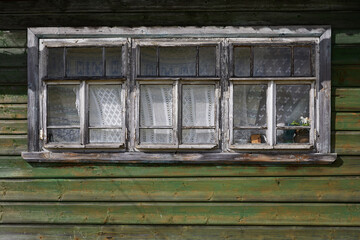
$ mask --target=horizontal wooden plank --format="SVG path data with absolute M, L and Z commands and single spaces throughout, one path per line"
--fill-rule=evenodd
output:
M 349 46 L 336 46 L 332 48 L 332 64 L 360 64 L 360 45 L 353 45 Z
M 32 14 L 25 13 L 21 14 L 0 14 L 0 29 L 25 29 L 28 27 L 44 27 L 55 26 L 59 27 L 88 26 L 158 26 L 217 26 L 232 25 L 253 26 L 257 25 L 261 26 L 274 25 L 314 25 L 315 22 L 318 25 L 330 25 L 334 28 L 347 28 L 350 26 L 354 28 L 360 27 L 360 23 L 358 20 L 358 12 L 354 11 L 331 11 L 327 12 L 319 11 L 303 11 L 299 10 L 291 11 L 223 11 L 216 12 L 212 11 L 197 11 L 202 8 L 197 8 L 196 11 L 175 11 L 165 11 L 133 12 L 125 11 L 121 13 L 98 13 L 100 12 L 90 14 L 81 12 L 75 13 L 53 13 L 39 12 Z
M 347 155 L 360 155 L 360 131 L 338 131 L 332 135 L 333 149 L 333 151 L 337 152 L 338 154 Z
M 25 104 L 0 104 L 0 119 L 26 119 L 27 117 L 27 105 Z
M 27 120 L 0 120 L 0 134 L 27 134 Z
M 332 65 L 332 86 L 341 87 L 360 87 L 360 65 Z
M 16 47 L 22 47 L 22 48 L 26 47 L 26 31 L 18 31 L 14 30 L 12 31 L 0 31 L 0 48 L 9 47 L 13 48 Z M 2 4 L 1 2 L 0 5 Z
M 360 88 L 335 88 L 332 93 L 333 97 L 333 104 L 332 106 L 335 111 L 348 111 L 352 112 L 356 111 L 360 111 Z
M 359 44 L 360 42 L 360 30 L 358 29 L 348 29 L 344 30 L 337 30 L 333 31 L 333 35 L 334 43 L 337 44 Z
M 226 11 L 238 11 L 255 10 L 264 11 L 268 10 L 279 11 L 292 11 L 301 10 L 305 11 L 314 10 L 328 11 L 351 10 L 360 10 L 359 2 L 352 0 L 345 3 L 338 0 L 329 0 L 325 4 L 318 0 L 311 0 L 304 3 L 293 0 L 284 2 L 274 1 L 276 0 L 251 2 L 231 0 L 225 2 L 213 0 L 205 2 L 198 0 L 186 3 L 180 0 L 167 1 L 163 2 L 142 0 L 134 2 L 129 0 L 114 0 L 106 2 L 95 0 L 90 0 L 77 2 L 66 0 L 60 2 L 53 0 L 44 2 L 38 0 L 18 1 L 0 1 L 0 13 L 13 13 L 44 12 L 51 13 L 74 12 L 108 12 L 143 11 Z
M 198 201 L 209 202 L 288 202 L 360 202 L 360 177 L 254 177 L 250 179 L 246 177 L 236 178 L 225 178 L 128 178 L 88 179 L 68 179 L 4 180 L 0 180 L 0 201 L 79 201 L 88 202 L 94 201 L 109 202 L 116 201 L 137 202 L 141 201 L 152 202 L 162 201 L 171 202 L 175 201 L 190 202 Z
M 0 84 L 3 85 L 26 85 L 27 81 L 27 69 L 24 67 L 15 68 L 17 67 L 13 68 L 0 68 Z
M 11 225 L 5 224 L 0 226 L 0 240 L 29 240 L 50 239 L 55 240 L 74 239 L 78 240 L 121 239 L 143 240 L 150 239 L 195 240 L 217 240 L 221 239 L 234 240 L 242 239 L 243 240 L 261 240 L 265 239 L 270 240 L 317 240 L 321 239 L 344 240 L 352 240 L 357 239 L 360 234 L 360 228 L 356 227 L 310 227 L 278 226 L 187 226 L 174 226 L 152 225 L 115 225 L 107 226 L 103 225 L 99 226 L 93 225 L 40 225 Z
M 1 216 L 0 223 L 12 223 L 23 224 L 27 223 L 48 224 L 46 223 L 58 224 L 171 224 L 177 224 L 224 225 L 285 225 L 356 226 L 360 226 L 360 204 L 307 203 L 195 203 L 100 203 L 46 203 L 0 202 Z
M 332 176 L 353 176 L 360 175 L 360 156 L 340 156 L 335 163 L 330 165 L 284 166 L 275 166 L 270 164 L 262 166 L 238 165 L 231 166 L 219 165 L 212 165 L 208 166 L 200 165 L 195 166 L 183 165 L 128 165 L 118 164 L 112 165 L 108 164 L 104 165 L 84 164 L 75 165 L 47 163 L 35 164 L 29 164 L 19 156 L 0 156 L 0 176 L 3 178 L 78 178 L 125 177 L 129 178 L 138 177 L 211 177 L 262 176 Z
M 0 67 L 4 68 L 5 67 L 22 67 L 26 66 L 27 62 L 26 49 L 24 48 L 0 48 Z
M 0 104 L 9 103 L 27 103 L 28 98 L 27 97 L 27 87 L 26 85 L 16 86 L 0 85 Z
M 336 160 L 337 156 L 338 155 L 330 153 L 326 154 L 316 153 L 295 153 L 289 154 L 255 153 L 251 154 L 245 153 L 173 153 L 152 153 L 136 152 L 114 153 L 88 153 L 60 152 L 50 152 L 44 151 L 40 152 L 23 152 L 22 157 L 29 162 L 40 162 L 73 163 L 138 163 L 150 164 L 155 163 L 159 164 L 166 163 L 177 164 L 181 163 L 188 164 L 228 164 L 232 165 L 241 163 L 246 164 L 263 164 L 267 163 L 276 164 L 330 164 Z
M 337 112 L 335 113 L 334 113 L 332 118 L 334 119 L 333 128 L 336 130 L 355 130 L 359 131 L 360 129 L 360 113 L 341 112 Z
M 22 152 L 27 150 L 27 136 L 25 135 L 0 135 L 0 155 L 20 155 L 21 153 Z

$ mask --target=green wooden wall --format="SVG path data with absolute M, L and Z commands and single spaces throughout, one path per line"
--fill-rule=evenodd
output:
M 80 1 L 52 0 L 0 1 L 0 218 L 0 239 L 157 239 L 318 239 L 360 239 L 360 2 L 335 0 L 321 1 L 310 0 L 306 1 L 222 1 L 218 0 L 192 1 L 111 0 L 107 1 L 94 0 Z M 340 155 L 337 161 L 330 166 L 252 166 L 248 165 L 228 166 L 144 165 L 123 165 L 119 164 L 89 165 L 28 164 L 18 155 L 27 148 L 27 129 L 26 28 L 44 26 L 97 26 L 208 25 L 290 25 L 321 24 L 331 25 L 333 29 L 332 42 L 332 150 Z

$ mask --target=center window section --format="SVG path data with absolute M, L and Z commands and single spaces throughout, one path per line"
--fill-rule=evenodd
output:
M 162 45 L 144 45 L 140 42 L 137 48 L 138 53 L 136 85 L 138 90 L 138 125 L 136 133 L 136 147 L 140 149 L 215 149 L 219 146 L 219 80 L 219 43 L 199 45 L 172 46 Z

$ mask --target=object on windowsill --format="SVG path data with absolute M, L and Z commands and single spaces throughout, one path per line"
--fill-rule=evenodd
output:
M 295 131 L 294 140 L 295 143 L 309 143 L 309 130 L 307 129 L 299 129 Z
M 261 142 L 261 135 L 259 134 L 255 134 L 251 135 L 251 143 L 254 144 L 260 144 Z

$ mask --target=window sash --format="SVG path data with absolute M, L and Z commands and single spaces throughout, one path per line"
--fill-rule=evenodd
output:
M 271 77 L 271 80 L 261 80 L 242 81 L 238 79 L 230 81 L 229 117 L 229 123 L 230 141 L 229 148 L 235 150 L 258 149 L 310 149 L 314 147 L 315 141 L 315 128 L 316 124 L 315 113 L 315 83 L 311 78 L 298 81 L 294 79 L 289 81 L 283 80 L 277 80 Z M 284 144 L 280 144 L 276 143 L 276 130 L 282 127 L 276 126 L 276 88 L 277 85 L 310 85 L 309 98 L 309 117 L 311 121 L 310 123 L 309 136 L 309 143 L 307 144 L 290 143 Z M 234 125 L 234 109 L 233 105 L 234 101 L 234 85 L 256 85 L 258 84 L 267 84 L 266 104 L 267 120 L 267 130 L 266 135 L 268 140 L 266 144 L 234 144 L 234 130 L 240 128 Z M 265 129 L 261 126 L 257 127 L 241 126 L 242 129 Z

